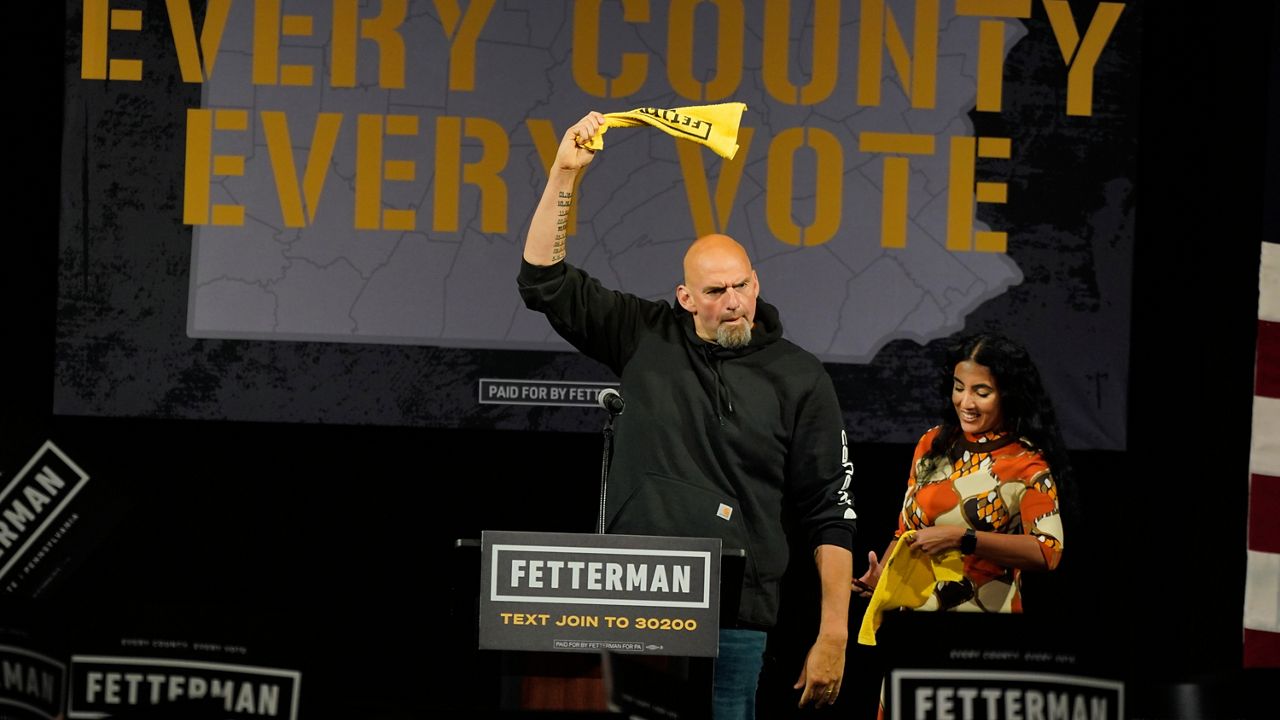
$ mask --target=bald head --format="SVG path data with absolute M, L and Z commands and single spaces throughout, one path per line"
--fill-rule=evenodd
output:
M 712 234 L 701 237 L 691 244 L 684 258 L 684 284 L 677 287 L 677 297 L 682 307 L 693 315 L 698 335 L 705 340 L 732 347 L 744 346 L 749 342 L 758 293 L 758 280 L 745 249 L 728 235 Z
M 709 234 L 699 238 L 690 245 L 684 258 L 683 265 L 685 285 L 690 285 L 693 277 L 720 267 L 736 265 L 751 269 L 750 261 L 744 247 L 728 235 L 720 234 Z

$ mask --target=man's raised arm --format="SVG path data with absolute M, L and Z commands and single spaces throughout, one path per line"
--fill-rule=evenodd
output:
M 576 179 L 593 158 L 594 152 L 578 145 L 579 141 L 584 144 L 597 133 L 604 121 L 603 115 L 593 110 L 567 130 L 563 136 L 554 161 L 548 171 L 548 182 L 531 222 L 523 254 L 524 259 L 534 265 L 549 266 L 564 260 L 567 251 L 568 215 L 576 199 L 574 195 Z

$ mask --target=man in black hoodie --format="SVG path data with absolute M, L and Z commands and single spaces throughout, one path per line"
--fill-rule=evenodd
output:
M 565 133 L 528 233 L 518 283 L 526 306 L 546 314 L 554 329 L 583 353 L 606 364 L 620 377 L 628 411 L 617 419 L 606 516 L 609 533 L 720 537 L 726 547 L 745 548 L 747 560 L 738 617 L 722 619 L 720 654 L 716 662 L 714 698 L 716 717 L 752 717 L 767 630 L 776 622 L 780 582 L 789 556 L 783 518 L 793 519 L 812 549 L 822 587 L 821 627 L 794 688 L 802 690 L 799 705 L 827 706 L 837 698 L 845 667 L 854 529 L 850 464 L 842 417 L 830 378 L 816 357 L 784 339 L 777 309 L 759 299 L 759 280 L 743 247 L 726 235 L 707 235 L 691 244 L 684 260 L 684 282 L 676 288 L 677 307 L 604 288 L 599 282 L 566 262 L 567 215 L 574 202 L 575 182 L 594 154 L 582 146 L 601 128 L 602 115 L 591 112 Z

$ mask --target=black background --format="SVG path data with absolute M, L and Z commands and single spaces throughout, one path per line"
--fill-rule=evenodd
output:
M 598 434 L 429 429 L 54 416 L 51 411 L 58 236 L 61 91 L 65 31 L 60 3 L 34 3 L 13 16 L 9 28 L 8 172 L 4 173 L 11 229 L 1 255 L 6 326 L 0 404 L 0 481 L 7 481 L 46 439 L 52 439 L 93 476 L 101 531 L 36 604 L 6 602 L 0 620 L 31 616 L 73 651 L 112 649 L 119 636 L 210 638 L 247 647 L 246 661 L 303 669 L 303 711 L 309 716 L 409 717 L 439 707 L 494 707 L 494 659 L 467 651 L 463 558 L 452 542 L 490 529 L 590 532 L 595 518 L 601 439 Z M 1028 582 L 1026 602 L 1088 656 L 1105 657 L 1141 684 L 1229 680 L 1240 667 L 1248 464 L 1259 240 L 1278 240 L 1264 179 L 1268 130 L 1274 167 L 1276 129 L 1276 40 L 1280 11 L 1274 6 L 1144 2 L 1137 232 L 1136 236 L 1128 450 L 1073 453 L 1082 513 L 1067 519 L 1071 546 L 1058 573 Z M 911 447 L 863 443 L 854 449 L 860 528 L 857 569 L 862 572 L 867 550 L 884 548 L 900 499 Z M 765 676 L 764 707 L 775 715 L 795 700 L 789 689 L 813 630 L 813 573 L 802 553 L 794 564 Z M 849 686 L 842 703 L 857 718 L 872 710 L 877 682 L 875 652 L 855 647 L 849 653 Z M 440 655 L 452 659 L 449 673 L 432 672 Z

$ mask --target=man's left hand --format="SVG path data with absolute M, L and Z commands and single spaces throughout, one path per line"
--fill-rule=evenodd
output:
M 841 642 L 839 638 L 820 636 L 807 654 L 805 664 L 793 689 L 803 689 L 799 702 L 801 708 L 810 704 L 817 709 L 834 703 L 839 694 L 844 670 L 847 640 Z

